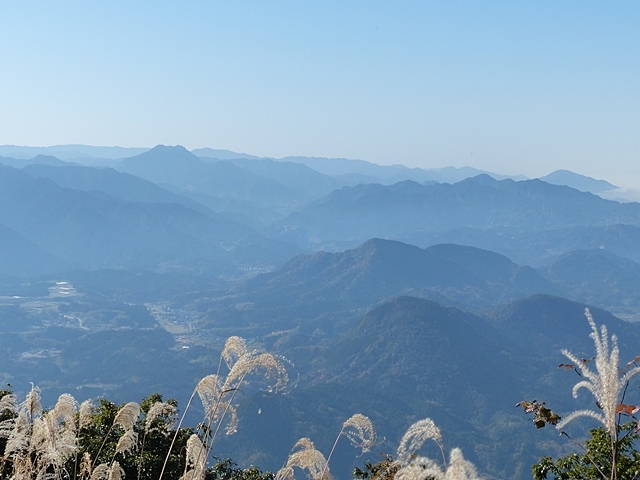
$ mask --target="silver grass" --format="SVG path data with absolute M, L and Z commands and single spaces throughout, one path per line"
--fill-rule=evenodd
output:
M 43 416 L 46 420 L 50 433 L 48 448 L 56 451 L 55 458 L 59 458 L 59 467 L 67 459 L 73 456 L 77 453 L 78 447 L 76 424 L 76 416 L 78 409 L 78 404 L 74 397 L 69 394 L 62 394 L 59 398 L 53 410 L 46 412 Z
M 394 478 L 396 480 L 444 480 L 445 474 L 439 466 L 432 460 L 426 457 L 418 456 L 411 459 L 411 463 L 402 467 L 395 473 Z
M 76 414 L 78 411 L 78 404 L 74 397 L 69 394 L 61 394 L 52 412 L 48 412 L 49 415 L 53 415 L 56 420 L 65 425 L 66 428 L 75 430 L 76 418 Z
M 123 435 L 119 438 L 114 456 L 120 453 L 125 455 L 131 452 L 136 449 L 138 442 L 138 434 L 132 430 L 126 430 Z
M 18 413 L 18 406 L 17 397 L 12 394 L 8 394 L 0 398 L 0 414 L 7 412 L 13 415 L 9 418 L 0 422 L 0 438 L 7 438 L 10 434 L 14 427 L 15 420 L 12 416 Z
M 17 397 L 13 394 L 6 394 L 0 398 L 0 415 L 6 411 L 13 413 L 16 413 L 18 408 Z
M 473 464 L 465 460 L 460 449 L 454 448 L 451 452 L 450 457 L 450 461 L 445 471 L 431 459 L 422 456 L 412 457 L 410 463 L 401 467 L 396 473 L 394 477 L 397 480 L 481 480 Z
M 166 402 L 155 402 L 148 411 L 145 417 L 145 433 L 152 431 L 161 431 L 166 434 L 170 432 L 176 423 L 177 411 L 176 407 Z M 168 422 L 163 423 L 161 428 L 153 426 L 153 422 L 161 417 L 165 417 Z
M 17 416 L 12 419 L 12 424 L 4 421 L 0 428 L 3 436 L 7 438 L 4 455 L 13 462 L 13 470 L 14 478 L 31 478 L 40 479 L 59 478 L 65 461 L 76 454 L 78 448 L 75 417 L 77 409 L 77 404 L 74 398 L 67 393 L 60 396 L 54 408 L 43 413 L 40 401 L 40 393 L 38 388 L 32 385 L 31 390 L 22 403 L 18 407 Z M 4 407 L 11 409 L 11 404 L 7 403 Z
M 40 468 L 36 473 L 36 475 L 35 480 L 55 480 L 60 478 L 56 473 L 50 472 L 46 469 L 45 469 Z
M 38 471 L 43 472 L 47 471 L 52 466 L 55 472 L 62 468 L 65 461 L 77 453 L 78 447 L 73 410 L 75 400 L 71 401 L 67 395 L 61 398 L 55 408 L 44 413 L 33 421 L 29 450 L 36 454 Z
M 341 434 L 344 434 L 351 442 L 354 447 L 361 449 L 362 453 L 368 452 L 375 443 L 376 436 L 374 427 L 370 419 L 364 415 L 360 414 L 355 414 L 343 423 Z
M 245 352 L 235 359 L 223 382 L 219 375 L 210 375 L 202 379 L 196 388 L 205 408 L 208 425 L 212 425 L 214 421 L 218 421 L 213 437 L 214 440 L 221 426 L 222 419 L 228 416 L 228 423 L 226 429 L 226 434 L 234 434 L 237 430 L 237 409 L 234 399 L 243 383 L 247 383 L 247 376 L 255 374 L 262 371 L 267 384 L 267 390 L 272 392 L 282 390 L 288 382 L 288 376 L 285 366 L 274 356 L 267 353 L 261 353 L 255 351 Z M 229 342 L 225 348 L 227 355 L 240 353 L 244 348 L 244 341 L 238 337 Z M 213 444 L 213 439 L 208 446 L 210 450 Z
M 0 438 L 8 438 L 11 434 L 14 428 L 15 420 L 14 418 L 10 418 L 0 422 Z
M 279 478 L 289 478 L 285 475 L 292 475 L 294 467 L 307 471 L 308 478 L 315 480 L 326 480 L 331 479 L 327 461 L 322 453 L 316 449 L 314 443 L 307 437 L 299 439 L 293 447 L 292 452 L 289 456 L 285 466 L 281 473 Z
M 33 463 L 29 457 L 24 455 L 18 457 L 13 460 L 13 475 L 12 479 L 17 480 L 30 478 L 32 473 L 34 469 Z
M 207 452 L 205 446 L 197 435 L 193 433 L 187 441 L 186 452 L 188 467 L 191 467 L 191 470 L 186 471 L 182 478 L 184 480 L 190 479 L 191 480 L 200 480 L 204 478 L 206 467 Z
M 125 474 L 124 470 L 120 467 L 119 462 L 115 461 L 114 462 L 113 461 L 109 470 L 108 480 L 121 480 L 125 479 Z
M 476 469 L 472 463 L 464 459 L 462 452 L 459 448 L 453 448 L 450 454 L 450 462 L 445 473 L 444 480 L 481 480 L 477 473 Z
M 245 340 L 238 336 L 230 336 L 227 340 L 221 354 L 221 358 L 224 360 L 230 370 L 237 360 L 248 352 Z
M 267 382 L 267 391 L 272 392 L 276 392 L 282 390 L 288 383 L 289 379 L 287 371 L 283 364 L 274 355 L 267 353 L 250 352 L 243 355 L 237 359 L 227 376 L 223 385 L 223 390 L 237 389 L 245 380 L 248 375 L 256 373 L 262 369 L 264 372 L 264 377 Z
M 372 423 L 369 418 L 361 414 L 355 414 L 345 421 L 333 445 L 326 462 L 328 468 L 329 463 L 339 440 L 342 435 L 346 436 L 355 448 L 360 448 L 363 454 L 368 451 L 375 444 L 375 430 Z
M 285 466 L 286 467 L 281 468 L 276 474 L 274 478 L 274 480 L 295 480 L 295 477 L 293 468 Z
M 595 371 L 590 369 L 588 364 L 577 357 L 567 350 L 561 351 L 574 365 L 576 369 L 581 375 L 583 379 L 573 387 L 573 397 L 577 398 L 580 389 L 586 389 L 594 396 L 601 411 L 586 409 L 572 412 L 556 425 L 557 429 L 562 430 L 570 422 L 579 417 L 591 417 L 600 422 L 607 430 L 613 439 L 617 439 L 616 413 L 620 397 L 630 379 L 640 372 L 640 367 L 637 366 L 621 375 L 619 369 L 619 349 L 616 335 L 612 335 L 610 347 L 606 325 L 602 325 L 599 332 L 589 309 L 585 309 L 585 314 L 592 330 L 590 336 L 593 340 L 596 350 L 596 355 L 594 359 Z
M 272 392 L 281 390 L 288 384 L 288 375 L 285 367 L 277 358 L 269 354 L 260 354 L 255 351 L 249 352 L 245 341 L 240 337 L 230 337 L 224 346 L 216 374 L 209 375 L 200 381 L 191 396 L 184 411 L 172 440 L 169 451 L 173 448 L 180 428 L 193 399 L 198 393 L 205 409 L 205 423 L 209 432 L 213 431 L 210 441 L 206 444 L 206 459 L 212 448 L 223 419 L 229 414 L 229 421 L 227 427 L 227 434 L 234 433 L 237 429 L 237 404 L 234 399 L 248 375 L 256 373 L 262 368 L 267 384 L 267 389 Z M 220 372 L 223 359 L 229 370 L 224 380 Z M 163 478 L 169 456 L 167 455 L 158 480 Z M 193 477 L 193 473 L 187 471 L 182 479 Z M 215 420 L 217 423 L 215 429 L 211 428 Z
M 227 417 L 227 425 L 224 432 L 228 435 L 236 434 L 238 427 L 238 415 L 236 406 L 228 402 L 220 402 L 218 406 L 218 411 L 215 418 L 221 417 Z
M 138 403 L 134 402 L 129 402 L 122 407 L 117 413 L 113 423 L 114 426 L 119 425 L 125 430 L 133 430 L 135 424 L 140 414 L 140 407 Z
M 94 406 L 93 401 L 89 399 L 81 403 L 79 408 L 78 427 L 80 429 L 87 427 L 91 425 Z
M 90 478 L 92 471 L 92 461 L 91 456 L 88 451 L 84 453 L 80 461 L 79 472 L 80 478 Z
M 298 440 L 294 445 L 292 449 L 292 451 L 296 450 L 297 449 L 315 449 L 315 444 L 307 437 L 303 437 Z
M 433 440 L 438 446 L 443 453 L 444 450 L 440 431 L 431 419 L 427 418 L 412 424 L 402 438 L 397 451 L 396 460 L 401 466 L 409 465 L 411 456 L 417 452 L 427 440 Z
M 32 425 L 32 430 L 29 448 L 29 451 L 37 455 L 37 468 L 47 470 L 48 467 L 52 465 L 56 467 L 63 463 L 63 455 L 69 451 L 63 453 L 64 445 L 57 445 L 57 440 L 56 427 L 52 417 L 48 415 L 44 415 L 35 419 Z
M 94 468 L 91 474 L 90 480 L 108 480 L 109 475 L 110 471 L 110 464 L 102 463 Z
M 9 433 L 5 449 L 5 455 L 9 455 L 16 454 L 27 449 L 28 448 L 31 436 L 31 423 L 29 422 L 27 410 L 22 408 L 18 411 L 18 416 L 14 419 L 13 427 Z
M 42 412 L 40 389 L 32 383 L 31 391 L 27 395 L 23 403 L 21 408 L 25 409 L 30 419 L 38 415 Z
M 236 406 L 231 403 L 236 393 L 235 389 L 224 390 L 219 375 L 208 375 L 199 382 L 196 389 L 205 410 L 205 418 L 210 426 L 215 420 L 220 420 L 228 415 L 228 421 L 226 431 L 228 435 L 235 433 L 237 430 L 238 419 Z
M 210 416 L 212 411 L 213 411 L 223 395 L 222 383 L 219 375 L 212 374 L 206 376 L 200 380 L 196 387 L 196 390 L 205 410 L 205 415 Z

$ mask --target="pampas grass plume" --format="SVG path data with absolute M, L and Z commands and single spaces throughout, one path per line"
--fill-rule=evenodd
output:
M 129 402 L 122 407 L 117 413 L 113 423 L 113 425 L 120 425 L 125 431 L 129 430 L 133 430 L 135 424 L 140 414 L 140 407 L 138 403 L 134 402 Z

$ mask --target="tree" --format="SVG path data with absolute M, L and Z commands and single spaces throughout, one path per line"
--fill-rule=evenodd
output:
M 89 399 L 80 405 L 70 394 L 62 394 L 53 409 L 42 409 L 39 389 L 34 385 L 22 403 L 10 392 L 0 391 L 0 477 L 25 480 L 47 478 L 58 480 L 117 479 L 159 480 L 163 478 L 191 480 L 258 480 L 269 479 L 272 475 L 253 467 L 245 470 L 239 469 L 229 460 L 223 460 L 211 468 L 208 461 L 218 432 L 224 421 L 227 434 L 235 433 L 238 422 L 237 412 L 244 387 L 251 382 L 259 382 L 269 392 L 281 391 L 288 384 L 288 374 L 281 358 L 248 347 L 240 337 L 232 337 L 226 342 L 216 374 L 209 375 L 198 383 L 177 427 L 177 404 L 175 400 L 162 401 L 162 395 L 155 393 L 138 403 L 130 402 L 120 406 L 103 399 L 96 406 Z M 196 429 L 181 426 L 195 395 L 200 395 L 205 411 L 205 419 Z M 223 361 L 229 372 L 225 375 L 220 374 Z
M 609 433 L 604 427 L 590 430 L 590 439 L 585 442 L 585 449 L 581 455 L 574 453 L 555 460 L 550 457 L 544 457 L 532 467 L 532 471 L 535 480 L 545 480 L 552 474 L 554 479 L 573 480 L 601 480 L 605 478 L 612 478 L 612 453 Z M 616 466 L 617 472 L 615 477 L 619 480 L 631 480 L 640 478 L 640 454 L 637 450 L 637 442 L 640 437 L 637 428 L 637 422 L 628 422 L 620 427 Z
M 107 400 L 101 399 L 98 406 L 94 407 L 89 417 L 79 432 L 79 454 L 72 464 L 67 465 L 67 470 L 77 472 L 81 470 L 78 463 L 85 459 L 90 459 L 92 470 L 97 466 L 117 461 L 128 479 L 153 480 L 157 479 L 167 456 L 169 478 L 177 478 L 182 474 L 185 464 L 184 451 L 188 437 L 194 432 L 192 428 L 180 428 L 177 432 L 173 431 L 177 409 L 177 403 L 173 398 L 163 403 L 161 394 L 155 393 L 139 402 L 141 416 L 135 419 L 131 435 L 137 440 L 136 445 L 125 451 L 122 440 L 126 429 L 116 422 L 117 416 L 129 403 L 119 407 Z M 178 434 L 174 449 L 169 450 L 174 432 Z
M 596 353 L 592 359 L 580 359 L 566 349 L 561 352 L 572 362 L 567 364 L 561 363 L 558 367 L 575 371 L 582 379 L 574 385 L 573 394 L 575 399 L 581 390 L 586 389 L 595 399 L 596 409 L 588 409 L 576 410 L 562 419 L 542 403 L 522 401 L 515 406 L 522 406 L 525 412 L 534 415 L 533 420 L 537 428 L 544 427 L 548 423 L 552 424 L 567 438 L 580 448 L 581 454 L 575 453 L 554 461 L 551 457 L 545 457 L 533 466 L 534 477 L 538 480 L 546 479 L 548 474 L 555 475 L 554 479 L 572 479 L 627 480 L 640 478 L 640 457 L 636 448 L 640 430 L 640 423 L 634 415 L 640 410 L 640 406 L 628 405 L 624 403 L 630 380 L 640 372 L 640 367 L 636 362 L 640 361 L 640 356 L 636 358 L 621 369 L 619 363 L 619 351 L 616 335 L 609 337 L 606 326 L 597 327 L 588 309 L 584 312 L 592 331 L 590 335 L 594 342 Z M 601 426 L 590 431 L 591 438 L 583 445 L 573 439 L 565 429 L 568 424 L 581 417 L 586 417 L 596 420 Z M 628 418 L 634 421 L 624 423 Z
M 363 470 L 359 468 L 354 468 L 353 475 L 354 479 L 371 480 L 392 480 L 395 474 L 400 467 L 390 455 L 384 455 L 385 458 L 375 463 L 367 462 Z

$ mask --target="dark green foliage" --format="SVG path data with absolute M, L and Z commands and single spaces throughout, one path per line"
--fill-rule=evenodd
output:
M 250 467 L 246 469 L 238 468 L 236 464 L 230 459 L 225 459 L 223 460 L 217 460 L 216 464 L 208 470 L 205 480 L 273 480 L 274 476 L 271 472 L 262 472 L 258 467 Z
M 12 466 L 10 462 L 6 462 L 4 458 L 0 459 L 0 479 L 9 478 L 11 475 Z M 12 412 L 6 410 L 0 412 L 0 423 L 9 420 L 13 416 Z M 0 452 L 4 452 L 6 447 L 7 439 L 0 435 Z M 4 390 L 0 390 L 0 400 L 6 395 L 10 395 L 12 392 L 9 390 L 2 389 Z
M 561 418 L 551 410 L 544 406 L 546 402 L 539 403 L 535 400 L 531 401 L 532 402 L 524 401 L 519 402 L 516 406 L 521 406 L 527 414 L 532 413 L 534 414 L 533 421 L 537 428 L 543 428 L 548 423 L 555 426 Z
M 119 427 L 111 428 L 120 407 L 107 400 L 101 399 L 93 415 L 91 424 L 81 430 L 79 434 L 80 451 L 79 460 L 85 452 L 90 454 L 94 466 L 104 463 L 109 463 L 114 459 L 118 461 L 125 472 L 127 478 L 138 478 L 142 480 L 154 480 L 158 478 L 169 449 L 174 432 L 165 429 L 171 420 L 165 416 L 158 417 L 152 424 L 153 428 L 145 434 L 145 417 L 151 407 L 154 403 L 162 401 L 162 395 L 155 393 L 141 401 L 142 419 L 137 422 L 134 429 L 138 435 L 139 448 L 130 454 L 126 455 L 120 454 L 114 456 L 117 444 L 122 432 Z M 165 474 L 166 478 L 178 478 L 183 472 L 185 464 L 184 450 L 188 438 L 194 431 L 190 428 L 181 428 L 168 460 Z M 177 407 L 177 402 L 171 399 L 166 402 Z M 68 471 L 75 471 L 75 466 L 67 465 Z
M 574 453 L 555 460 L 550 457 L 544 457 L 531 468 L 535 480 L 553 479 L 558 480 L 601 480 L 611 478 L 612 459 L 611 446 L 611 438 L 608 432 L 603 428 L 590 430 L 591 438 L 585 442 L 585 450 L 582 454 Z M 640 437 L 636 422 L 630 422 L 620 427 L 616 479 L 621 480 L 628 480 L 637 479 L 640 474 L 640 452 L 638 452 L 638 441 Z
M 363 470 L 357 467 L 353 471 L 353 478 L 366 480 L 392 480 L 400 465 L 394 465 L 394 459 L 389 455 L 385 455 L 385 458 L 375 463 L 367 462 Z
M 114 454 L 121 432 L 119 428 L 111 429 L 114 419 L 119 409 L 114 403 L 102 399 L 94 414 L 92 424 L 81 431 L 79 440 L 81 447 L 79 459 L 85 451 L 94 459 L 93 464 L 108 463 L 113 459 L 117 460 L 125 472 L 126 478 L 145 480 L 158 480 L 175 431 L 166 432 L 165 428 L 170 420 L 167 416 L 161 416 L 154 420 L 151 428 L 145 433 L 145 417 L 154 403 L 162 401 L 162 396 L 155 393 L 140 402 L 142 419 L 138 421 L 135 427 L 139 440 L 138 449 L 128 455 Z M 217 460 L 215 464 L 207 470 L 205 480 L 273 480 L 273 474 L 269 472 L 262 472 L 259 468 L 253 467 L 241 469 L 230 459 Z M 176 479 L 183 475 L 185 464 L 185 451 L 187 440 L 193 432 L 193 428 L 181 428 L 169 457 L 163 478 Z M 74 465 L 67 465 L 67 471 L 74 471 Z M 177 406 L 175 400 L 169 399 L 167 403 Z
M 79 450 L 77 456 L 69 460 L 63 469 L 62 478 L 69 480 L 78 480 L 83 477 L 81 471 L 81 462 L 84 455 L 89 453 L 93 469 L 100 464 L 110 464 L 117 461 L 128 479 L 147 480 L 158 480 L 167 456 L 175 430 L 171 429 L 173 421 L 170 415 L 159 415 L 147 426 L 146 417 L 153 405 L 162 401 L 162 395 L 155 393 L 140 402 L 141 416 L 133 427 L 138 436 L 137 448 L 127 454 L 115 453 L 117 444 L 123 432 L 119 426 L 113 427 L 114 421 L 121 407 L 105 399 L 101 399 L 93 412 L 89 423 L 79 430 L 78 437 Z M 264 472 L 253 466 L 246 469 L 238 468 L 235 462 L 229 459 L 216 459 L 215 464 L 207 469 L 205 480 L 273 480 L 274 476 L 271 472 Z M 184 474 L 186 445 L 188 439 L 194 431 L 192 428 L 180 428 L 175 443 L 170 451 L 163 477 L 167 479 L 178 479 Z M 4 456 L 6 441 L 5 437 L 0 437 L 0 479 L 15 478 L 12 459 Z M 0 422 L 11 419 L 14 414 L 9 411 L 2 411 L 0 415 Z M 177 408 L 177 401 L 170 399 L 165 402 Z M 0 390 L 0 399 L 11 392 L 7 390 Z

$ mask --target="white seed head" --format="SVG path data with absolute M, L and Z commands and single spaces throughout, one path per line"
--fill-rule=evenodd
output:
M 356 414 L 343 423 L 343 429 L 342 431 L 355 447 L 361 449 L 363 454 L 364 453 L 368 452 L 375 443 L 376 436 L 374 427 L 370 419 L 362 414 Z
M 439 429 L 431 419 L 426 418 L 411 425 L 402 438 L 398 448 L 396 457 L 398 462 L 403 466 L 409 465 L 411 456 L 415 454 L 423 445 L 428 440 L 432 440 L 437 443 L 441 450 L 443 449 L 441 433 Z
M 113 425 L 119 425 L 125 430 L 133 430 L 135 424 L 140 414 L 140 407 L 138 403 L 134 402 L 129 402 L 122 407 L 117 413 Z

